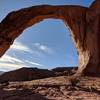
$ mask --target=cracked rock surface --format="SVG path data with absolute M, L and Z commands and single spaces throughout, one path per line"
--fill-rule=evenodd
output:
M 9 82 L 9 85 L 3 85 L 3 83 L 0 87 L 0 100 L 31 100 L 100 100 L 100 79 L 95 77 L 81 77 L 81 78 L 78 84 L 74 86 L 72 86 L 69 80 L 70 77 L 66 76 L 60 76 L 58 77 L 54 77 L 43 79 L 30 81 L 22 82 Z

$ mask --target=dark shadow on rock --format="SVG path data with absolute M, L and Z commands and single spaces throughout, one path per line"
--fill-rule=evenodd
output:
M 8 90 L 10 91 L 6 90 L 0 90 L 0 100 L 52 100 L 50 99 L 45 98 L 47 97 L 40 95 L 42 94 L 35 93 L 31 90 L 27 89 L 22 89 L 24 90 Z
M 80 86 L 77 86 L 80 90 L 88 92 L 93 92 L 99 95 L 100 95 L 100 90 L 97 89 L 92 87 L 88 87 L 88 88 Z

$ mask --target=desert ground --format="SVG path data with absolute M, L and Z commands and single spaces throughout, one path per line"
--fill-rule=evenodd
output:
M 17 82 L 19 81 L 9 82 L 5 82 L 1 83 L 0 88 L 0 100 L 100 100 L 100 78 L 96 77 L 90 77 L 86 76 L 79 78 L 73 78 L 70 76 L 58 76 L 56 77 L 51 77 L 42 79 L 38 79 L 29 81 L 23 81 Z

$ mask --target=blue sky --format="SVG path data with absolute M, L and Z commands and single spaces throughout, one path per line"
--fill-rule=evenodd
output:
M 55 67 L 68 66 L 76 66 L 78 65 L 78 61 L 77 52 L 70 37 L 70 33 L 61 20 L 47 19 L 27 29 L 16 39 L 14 43 L 10 48 L 0 60 L 0 70 L 3 71 L 7 71 L 17 69 L 23 67 L 31 67 L 46 68 L 51 69 Z M 88 6 L 94 1 L 92 0 L 0 0 L 0 23 L 3 19 L 9 12 L 23 8 L 35 5 L 45 4 L 56 5 L 77 5 Z

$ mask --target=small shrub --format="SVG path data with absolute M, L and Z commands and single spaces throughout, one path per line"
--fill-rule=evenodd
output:
M 2 86 L 6 86 L 9 85 L 9 81 L 7 80 L 1 80 L 0 83 Z
M 76 86 L 80 81 L 80 79 L 78 78 L 70 78 L 69 80 L 72 86 Z

